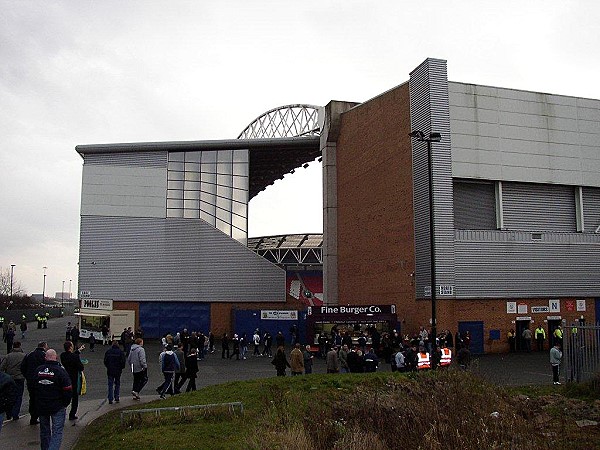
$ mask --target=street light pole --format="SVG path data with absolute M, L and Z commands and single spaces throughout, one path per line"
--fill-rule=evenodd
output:
M 61 307 L 64 308 L 64 292 L 65 280 L 62 281 L 61 299 Z
M 15 264 L 11 264 L 11 268 L 10 287 L 10 298 L 9 307 L 13 302 L 13 275 Z
M 430 242 L 430 267 L 431 289 L 431 329 L 432 353 L 430 356 L 431 366 L 434 370 L 437 366 L 438 361 L 437 336 L 437 309 L 436 300 L 437 292 L 435 264 L 435 245 L 434 232 L 435 228 L 434 215 L 433 182 L 432 147 L 432 142 L 441 142 L 441 133 L 430 132 L 428 138 L 422 131 L 414 131 L 409 134 L 410 137 L 416 138 L 418 142 L 427 142 L 428 172 L 428 180 L 429 184 L 428 188 L 429 200 L 429 220 Z
M 69 280 L 69 301 L 71 301 L 72 295 L 71 297 L 72 287 L 72 280 Z
M 45 300 L 45 292 L 46 278 L 46 274 L 47 266 L 43 266 L 43 287 L 42 300 L 42 304 Z

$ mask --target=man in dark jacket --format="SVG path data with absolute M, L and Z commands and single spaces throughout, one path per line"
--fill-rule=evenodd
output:
M 168 344 L 164 352 L 162 352 L 159 358 L 164 379 L 163 384 L 156 390 L 159 392 L 161 400 L 165 398 L 165 393 L 175 394 L 174 382 L 174 375 L 179 369 L 179 362 L 176 355 L 172 350 L 172 346 Z
M 35 375 L 37 374 L 36 369 L 41 365 L 45 363 L 45 353 L 48 348 L 46 341 L 40 341 L 38 344 L 36 349 L 26 355 L 21 364 L 21 372 L 25 378 L 29 395 L 29 402 L 30 424 L 34 425 L 40 422 L 38 421 L 39 415 L 36 408 L 37 403 L 35 398 L 36 394 L 36 388 Z
M 66 407 L 70 403 L 72 396 L 72 389 L 71 380 L 69 376 L 59 363 L 56 351 L 52 349 L 47 349 L 45 356 L 46 362 L 36 369 L 34 378 L 36 393 L 36 407 L 39 414 L 40 424 L 40 441 L 42 450 L 53 449 L 59 449 L 61 445 L 66 413 Z
M 79 388 L 78 384 L 79 380 L 80 372 L 83 372 L 84 368 L 79 355 L 84 346 L 83 345 L 76 350 L 75 350 L 73 342 L 69 341 L 65 341 L 64 346 L 65 351 L 60 356 L 60 360 L 64 368 L 70 377 L 72 388 L 71 392 L 72 396 L 71 407 L 69 413 L 69 420 L 73 421 L 78 419 L 77 415 L 76 415 L 78 407 Z
M 4 418 L 5 413 L 12 417 L 12 412 L 17 396 L 17 387 L 11 376 L 5 373 L 0 372 L 0 432 L 3 424 Z
M 113 404 L 113 399 L 115 403 L 120 403 L 120 378 L 126 362 L 126 357 L 124 352 L 120 348 L 117 340 L 113 340 L 111 348 L 105 352 L 104 360 L 104 364 L 107 369 L 108 385 L 108 396 L 109 404 Z

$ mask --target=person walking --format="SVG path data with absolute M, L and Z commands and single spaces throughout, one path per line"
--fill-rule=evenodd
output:
M 180 389 L 185 379 L 188 379 L 188 385 L 185 392 L 196 391 L 196 382 L 197 374 L 199 370 L 198 363 L 198 359 L 196 349 L 192 348 L 189 354 L 185 359 L 186 371 L 185 375 L 179 388 Z
M 304 368 L 304 357 L 300 349 L 301 345 L 297 342 L 290 354 L 290 360 L 291 372 L 292 376 L 298 375 L 302 375 Z
M 3 339 L 6 344 L 7 351 L 7 355 L 12 349 L 15 336 L 15 329 L 9 325 L 9 326 L 4 335 Z
M 261 339 L 260 336 L 259 331 L 260 330 L 256 329 L 253 336 L 253 341 L 254 347 L 253 356 L 260 356 L 259 346 L 260 344 Z
M 45 357 L 45 353 L 48 348 L 46 341 L 40 341 L 35 349 L 25 356 L 21 364 L 20 369 L 25 378 L 29 396 L 30 425 L 34 425 L 39 423 L 39 415 L 37 410 L 36 391 L 36 385 L 35 376 L 37 373 L 36 369 L 46 361 Z
M 313 355 L 312 354 L 310 345 L 306 345 L 304 352 L 303 350 L 303 355 L 305 374 L 311 374 L 312 372 Z
M 544 343 L 546 336 L 545 330 L 544 329 L 541 324 L 535 329 L 535 338 L 537 347 L 537 351 L 543 351 L 544 349 Z
M 225 358 L 229 359 L 230 355 L 229 340 L 228 334 L 224 333 L 222 337 L 221 346 L 222 344 L 222 359 L 226 359 Z
M 528 328 L 525 328 L 522 333 L 522 337 L 524 341 L 525 345 L 525 349 L 527 353 L 530 353 L 531 351 L 532 331 Z
M 126 358 L 125 354 L 121 349 L 117 340 L 113 340 L 111 347 L 105 352 L 104 359 L 104 364 L 107 369 L 108 395 L 109 404 L 118 403 L 120 402 L 120 379 L 126 363 Z
M 179 363 L 179 367 L 175 374 L 174 382 L 175 392 L 177 394 L 181 393 L 180 392 L 179 386 L 185 382 L 186 376 L 186 355 L 183 349 L 184 347 L 183 342 L 180 342 L 177 347 L 177 348 L 174 352 L 177 358 Z M 201 350 L 203 353 L 203 348 Z
M 0 372 L 0 433 L 1 431 L 5 413 L 10 417 L 13 411 L 17 396 L 17 386 L 11 376 L 3 372 Z
M 174 377 L 179 368 L 179 362 L 177 357 L 172 350 L 172 345 L 168 344 L 165 350 L 160 354 L 159 360 L 164 378 L 164 382 L 157 389 L 161 399 L 165 399 L 165 394 L 169 392 L 170 396 L 175 394 L 174 382 Z
M 326 357 L 326 365 L 327 373 L 339 373 L 339 366 L 340 368 L 339 362 L 338 355 L 335 347 L 333 347 L 327 352 Z
M 80 373 L 85 370 L 80 358 L 80 352 L 85 347 L 82 344 L 79 348 L 75 349 L 73 342 L 66 340 L 63 346 L 65 351 L 60 356 L 60 361 L 70 378 L 72 387 L 71 392 L 72 397 L 71 406 L 69 413 L 69 420 L 74 421 L 78 419 L 77 415 L 79 394 L 79 385 Z
M 271 362 L 276 368 L 277 376 L 286 376 L 286 367 L 291 367 L 289 363 L 285 354 L 284 347 L 280 345 L 277 349 L 276 353 Z
M 132 395 L 135 400 L 139 400 L 140 398 L 139 394 L 148 381 L 147 370 L 147 363 L 145 350 L 143 346 L 143 338 L 137 338 L 132 346 L 129 354 L 127 358 L 127 364 L 131 367 L 133 375 L 133 380 Z
M 550 363 L 552 368 L 553 380 L 553 385 L 559 385 L 561 384 L 559 380 L 560 365 L 563 355 L 561 350 L 561 346 L 559 342 L 556 342 L 554 346 L 550 349 Z
M 66 414 L 66 408 L 73 398 L 72 390 L 77 389 L 72 386 L 70 374 L 58 362 L 58 355 L 54 349 L 48 349 L 45 353 L 45 363 L 37 368 L 34 378 L 36 392 L 35 399 L 40 421 L 40 442 L 42 450 L 58 450 L 61 446 Z
M 14 341 L 12 352 L 7 355 L 0 364 L 0 372 L 3 372 L 12 377 L 13 380 L 16 386 L 16 398 L 12 410 L 7 411 L 7 419 L 18 420 L 24 391 L 25 378 L 20 367 L 25 355 L 22 350 L 20 341 Z

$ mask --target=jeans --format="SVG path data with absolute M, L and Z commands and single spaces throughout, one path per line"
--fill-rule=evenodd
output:
M 162 397 L 166 393 L 173 395 L 175 394 L 174 383 L 174 376 L 175 376 L 174 372 L 163 372 L 164 379 L 164 383 L 160 386 L 159 393 Z
M 110 404 L 115 400 L 119 401 L 120 395 L 120 376 L 112 376 L 108 375 L 108 399 Z
M 59 450 L 61 446 L 63 432 L 66 416 L 66 408 L 61 408 L 59 411 L 51 415 L 44 415 L 39 417 L 40 421 L 40 436 L 41 450 Z
M 38 420 L 38 416 L 36 404 L 36 398 L 35 394 L 36 390 L 35 383 L 33 382 L 27 382 L 27 387 L 29 394 L 29 404 L 30 422 L 34 422 Z
M 17 419 L 19 416 L 23 397 L 25 380 L 20 378 L 19 380 L 14 380 L 17 386 L 17 395 L 16 400 L 11 413 L 10 413 L 8 418 L 12 418 Z

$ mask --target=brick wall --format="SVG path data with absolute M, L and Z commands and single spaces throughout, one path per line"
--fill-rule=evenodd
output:
M 415 303 L 414 284 L 414 238 L 412 160 L 410 133 L 409 95 L 408 84 L 404 84 L 347 112 L 342 115 L 340 136 L 337 143 L 338 219 L 338 263 L 339 303 L 356 305 L 365 304 L 396 304 L 399 319 L 412 322 L 419 305 Z

